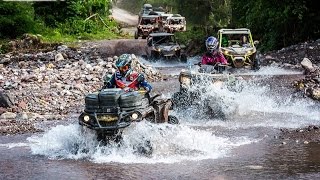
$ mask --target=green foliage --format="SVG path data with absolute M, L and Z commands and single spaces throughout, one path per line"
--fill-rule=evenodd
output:
M 0 5 L 0 38 L 4 38 L 6 37 L 11 38 L 15 38 L 27 32 L 33 31 L 32 30 L 35 23 L 33 19 L 33 11 L 32 4 L 28 3 L 18 2 L 1 2 Z
M 42 34 L 45 41 L 74 41 L 78 39 L 88 39 L 95 38 L 99 39 L 106 38 L 116 38 L 121 36 L 116 22 L 107 18 L 111 5 L 110 0 L 70 0 L 66 1 L 44 2 L 25 3 L 23 2 L 1 2 L 0 7 L 0 38 L 15 38 L 25 33 L 31 33 Z
M 46 2 L 35 2 L 34 7 L 36 16 L 44 21 L 47 26 L 52 27 L 56 27 L 62 23 L 70 23 L 67 21 L 78 20 L 83 20 L 87 18 L 96 13 L 103 17 L 107 16 L 111 7 L 109 0 L 70 0 L 66 1 Z
M 274 0 L 232 0 L 232 24 L 236 27 L 242 26 L 250 28 L 255 36 L 261 38 L 262 50 L 269 50 L 276 49 L 310 39 L 320 38 L 320 25 L 319 27 L 320 17 L 317 9 L 317 5 L 316 1 L 308 0 L 301 1 L 295 0 L 278 1 Z

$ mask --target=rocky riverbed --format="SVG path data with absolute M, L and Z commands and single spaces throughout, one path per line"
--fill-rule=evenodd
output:
M 3 134 L 21 133 L 29 131 L 36 131 L 31 122 L 47 120 L 59 120 L 72 113 L 80 113 L 83 109 L 84 97 L 87 93 L 99 90 L 103 85 L 103 76 L 108 73 L 112 74 L 115 70 L 114 65 L 117 56 L 109 57 L 102 57 L 97 48 L 88 46 L 75 49 L 64 45 L 60 45 L 51 50 L 38 52 L 33 49 L 27 52 L 15 51 L 5 54 L 0 54 L 0 67 L 1 71 L 0 76 L 0 133 Z M 138 58 L 133 55 L 134 60 L 132 65 L 136 71 L 142 72 L 146 75 L 146 79 L 151 82 L 162 80 L 162 75 L 155 69 L 149 66 L 146 66 L 140 62 Z
M 0 95 L 3 97 L 0 103 L 0 134 L 9 134 L 38 131 L 33 125 L 33 122 L 63 119 L 70 114 L 79 113 L 83 110 L 84 97 L 87 93 L 99 90 L 103 84 L 103 76 L 107 73 L 111 73 L 115 72 L 114 63 L 118 56 L 106 56 L 105 46 L 112 50 L 111 45 L 118 44 L 114 42 L 110 44 L 106 41 L 86 44 L 77 48 L 71 48 L 65 45 L 48 46 L 47 50 L 35 37 L 27 37 L 19 42 L 10 42 L 11 52 L 4 54 L 0 54 Z M 292 46 L 264 54 L 259 57 L 264 66 L 272 65 L 294 69 L 300 69 L 304 68 L 307 76 L 299 81 L 292 82 L 293 86 L 303 94 L 312 98 L 319 102 L 320 98 L 319 66 L 320 60 L 320 40 L 317 40 Z M 148 81 L 163 81 L 163 75 L 154 68 L 143 64 L 136 56 L 133 66 L 135 70 L 145 73 Z M 139 53 L 142 47 L 135 47 Z M 41 51 L 36 50 L 41 46 Z M 121 44 L 126 40 L 120 40 Z M 304 62 L 301 66 L 302 59 Z M 11 101 L 7 102 L 9 98 Z

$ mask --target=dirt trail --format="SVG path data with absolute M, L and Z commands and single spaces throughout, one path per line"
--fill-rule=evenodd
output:
M 138 22 L 138 15 L 136 15 L 132 14 L 127 11 L 126 11 L 115 6 L 113 6 L 112 11 L 112 17 L 118 22 L 127 24 L 127 26 L 136 26 Z
M 112 11 L 112 17 L 119 23 L 120 23 L 122 31 L 132 36 L 132 39 L 124 39 L 104 40 L 84 43 L 86 47 L 87 46 L 92 47 L 96 47 L 101 55 L 104 57 L 107 57 L 116 55 L 118 56 L 125 53 L 134 54 L 138 56 L 145 55 L 145 52 L 146 40 L 137 40 L 133 39 L 133 36 L 136 29 L 138 19 L 138 15 L 135 15 L 125 10 L 119 8 L 115 6 L 113 6 Z

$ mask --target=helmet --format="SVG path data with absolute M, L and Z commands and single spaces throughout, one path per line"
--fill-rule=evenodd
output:
M 213 52 L 216 48 L 217 49 L 219 43 L 218 42 L 217 38 L 216 38 L 212 36 L 208 37 L 205 43 L 206 43 L 206 47 L 209 52 Z
M 131 68 L 132 56 L 128 54 L 124 54 L 120 55 L 115 64 L 116 66 L 119 70 L 121 74 L 126 76 Z

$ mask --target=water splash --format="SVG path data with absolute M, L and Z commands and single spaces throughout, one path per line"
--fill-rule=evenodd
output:
M 214 159 L 227 156 L 230 150 L 241 145 L 248 144 L 257 141 L 246 137 L 231 138 L 219 137 L 208 131 L 191 128 L 183 125 L 155 124 L 143 121 L 142 122 L 134 124 L 128 128 L 123 132 L 123 141 L 120 146 L 117 142 L 106 145 L 101 145 L 96 139 L 94 133 L 82 132 L 78 125 L 56 126 L 49 131 L 42 135 L 28 138 L 30 145 L 33 154 L 44 155 L 56 159 L 87 159 L 94 162 L 101 163 L 109 162 L 132 163 L 173 163 L 188 160 Z M 134 147 L 146 141 L 149 140 L 153 148 L 153 153 L 149 156 L 145 156 L 136 152 Z
M 274 127 L 276 128 L 281 127 L 294 128 L 311 124 L 318 124 L 320 120 L 319 106 L 309 99 L 300 99 L 292 96 L 291 92 L 288 91 L 274 92 L 274 89 L 267 84 L 262 84 L 254 80 L 248 81 L 240 80 L 237 87 L 235 89 L 231 89 L 224 83 L 218 85 L 210 83 L 194 87 L 198 89 L 205 88 L 205 91 L 200 96 L 200 102 L 204 102 L 204 99 L 208 99 L 212 101 L 213 104 L 219 103 L 219 107 L 224 109 L 224 113 L 227 117 L 227 121 L 223 121 L 210 118 L 210 116 L 203 118 L 202 111 L 198 109 L 188 109 L 180 113 L 176 112 L 180 119 L 183 118 L 185 122 L 200 125 L 222 126 L 230 128 L 237 128 L 260 127 Z M 192 115 L 198 117 L 202 117 L 200 120 Z M 187 113 L 189 118 L 185 118 Z

